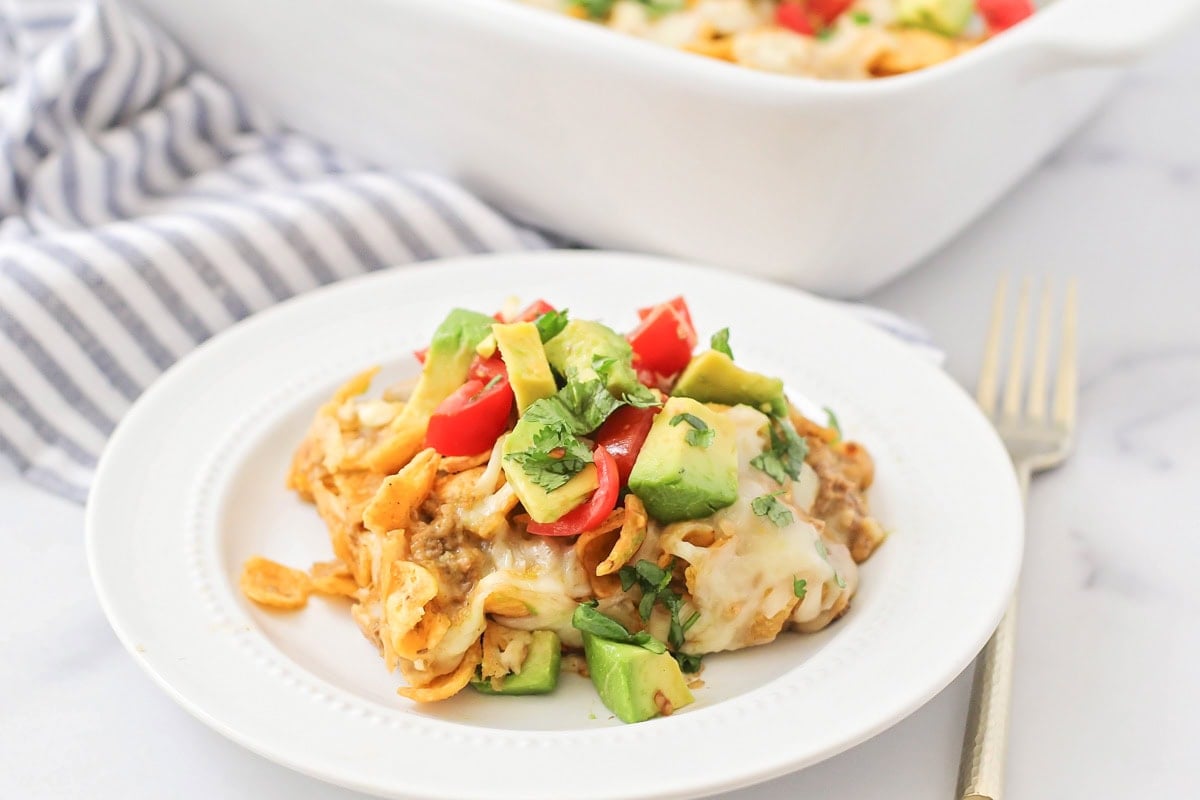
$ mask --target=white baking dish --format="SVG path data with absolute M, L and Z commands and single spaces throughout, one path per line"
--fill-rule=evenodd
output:
M 759 73 L 609 32 L 605 28 L 501 0 L 137 0 L 205 65 L 293 126 L 383 165 L 434 169 L 449 174 L 513 215 L 596 246 L 647 251 L 724 265 L 835 294 L 861 293 L 894 276 L 939 246 L 1008 189 L 1092 110 L 1123 67 L 1187 25 L 1200 11 L 1200 0 L 1058 0 L 1030 20 L 970 53 L 923 72 L 873 82 L 837 83 Z

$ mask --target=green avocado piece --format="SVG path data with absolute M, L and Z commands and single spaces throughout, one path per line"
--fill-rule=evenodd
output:
M 898 19 L 902 25 L 921 28 L 949 37 L 958 36 L 963 32 L 971 20 L 975 7 L 973 0 L 898 0 L 896 7 Z
M 602 701 L 622 722 L 631 723 L 644 721 L 660 715 L 666 715 L 693 702 L 694 698 L 687 686 L 681 670 L 669 653 L 654 653 L 637 645 L 615 642 L 584 632 L 582 636 L 589 673 Z
M 554 395 L 558 389 L 545 353 L 537 327 L 531 322 L 518 322 L 507 324 L 496 324 L 492 326 L 493 335 L 506 365 L 509 380 L 515 395 L 519 413 L 523 414 L 526 409 L 537 400 Z
M 617 397 L 637 390 L 641 386 L 632 365 L 632 348 L 624 337 L 599 322 L 572 319 L 559 334 L 545 344 L 545 352 L 551 366 L 565 378 L 582 382 L 598 377 L 594 365 L 594 358 L 613 360 L 607 372 L 606 388 Z
M 533 632 L 531 645 L 524 663 L 519 672 L 510 674 L 501 681 L 499 688 L 494 688 L 491 681 L 479 679 L 471 681 L 472 687 L 482 693 L 492 695 L 526 695 L 545 694 L 553 691 L 556 687 L 559 677 L 561 660 L 561 641 L 554 631 L 540 630 Z
M 504 458 L 501 464 L 508 482 L 534 522 L 553 522 L 578 505 L 600 485 L 595 464 L 589 464 L 560 488 L 548 491 L 535 483 L 517 462 Z M 502 448 L 504 456 L 529 449 L 542 425 L 525 416 L 520 418 L 513 430 L 506 438 Z
M 495 320 L 487 315 L 463 309 L 453 309 L 434 333 L 419 380 L 402 414 L 428 417 L 442 401 L 466 382 L 475 347 L 490 334 Z
M 629 477 L 628 487 L 640 499 L 651 517 L 665 523 L 706 517 L 736 501 L 738 496 L 736 431 L 725 415 L 691 398 L 673 397 L 667 400 L 661 412 L 657 414 Z M 671 425 L 672 420 L 686 413 L 714 431 L 707 447 L 689 443 L 686 437 L 696 428 L 686 418 Z
M 729 356 L 714 350 L 709 350 L 693 358 L 681 374 L 672 391 L 673 395 L 692 398 L 704 402 L 711 402 L 729 405 L 745 404 L 767 413 L 783 416 L 788 412 L 781 380 L 745 370 L 737 366 Z

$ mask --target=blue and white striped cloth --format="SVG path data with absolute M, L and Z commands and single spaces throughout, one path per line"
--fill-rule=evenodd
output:
M 465 254 L 547 247 L 544 235 L 516 225 L 451 183 L 432 175 L 378 171 L 282 128 L 190 63 L 175 43 L 113 0 L 0 0 L 0 155 L 6 168 L 0 179 L 0 452 L 35 484 L 82 503 L 104 442 L 130 404 L 162 371 L 205 339 L 257 310 L 317 286 L 394 264 Z M 919 341 L 923 335 L 899 319 L 864 309 L 903 338 Z

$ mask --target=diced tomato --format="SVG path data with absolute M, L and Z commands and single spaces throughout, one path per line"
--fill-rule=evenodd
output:
M 413 355 L 419 363 L 423 365 L 425 363 L 430 347 L 426 347 L 418 350 L 413 351 Z
M 501 357 L 498 353 L 487 360 L 476 355 L 469 369 L 468 378 L 481 381 L 487 383 L 497 376 L 507 379 L 507 369 Z
M 990 32 L 994 34 L 1006 30 L 1032 15 L 1035 10 L 1031 0 L 978 0 L 977 5 L 978 11 L 985 21 Z
M 514 394 L 507 380 L 502 377 L 489 388 L 483 380 L 471 379 L 452 394 L 438 406 L 430 420 L 425 439 L 425 447 L 431 447 L 443 456 L 462 456 L 478 454 L 490 449 L 507 428 L 514 399 Z
M 510 322 L 532 322 L 544 314 L 555 310 L 554 307 L 542 299 L 537 299 L 514 317 Z
M 806 5 L 810 15 L 816 19 L 822 27 L 830 25 L 853 4 L 853 0 L 808 0 Z
M 639 319 L 644 321 L 656 309 L 664 305 L 669 306 L 675 310 L 686 324 L 690 343 L 694 347 L 698 339 L 689 309 L 685 300 L 681 295 L 663 303 L 637 310 Z
M 639 369 L 670 376 L 680 373 L 690 360 L 696 340 L 695 332 L 687 319 L 670 304 L 663 304 L 654 308 L 628 337 Z
M 548 523 L 529 522 L 526 530 L 532 534 L 547 536 L 570 536 L 591 530 L 598 526 L 615 508 L 619 493 L 620 483 L 616 461 L 603 447 L 599 446 L 595 450 L 593 456 L 597 471 L 599 486 L 588 501 L 570 511 L 558 520 Z
M 781 2 L 776 9 L 776 22 L 781 26 L 803 35 L 812 36 L 815 32 L 814 28 L 804 5 L 797 2 Z
M 640 408 L 632 406 L 623 406 L 614 412 L 609 417 L 592 436 L 598 446 L 607 451 L 615 460 L 621 485 L 625 486 L 659 408 Z

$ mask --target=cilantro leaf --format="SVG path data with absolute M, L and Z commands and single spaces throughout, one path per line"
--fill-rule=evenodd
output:
M 557 336 L 566 326 L 568 322 L 568 308 L 560 311 L 554 310 L 544 313 L 537 318 L 534 323 L 539 333 L 540 338 L 543 344 Z
M 869 12 L 861 10 L 856 10 L 851 13 L 851 19 L 856 25 L 863 26 L 869 25 L 873 19 Z
M 662 403 L 658 396 L 654 392 L 639 382 L 633 390 L 623 394 L 622 399 L 626 404 L 639 408 L 647 408 L 660 407 Z
M 660 604 L 667 610 L 670 621 L 668 639 L 670 646 L 676 650 L 683 646 L 686 632 L 699 620 L 699 612 L 695 612 L 688 617 L 687 621 L 681 621 L 680 614 L 683 609 L 683 598 L 669 587 L 673 576 L 673 566 L 664 568 L 651 561 L 642 559 L 636 565 L 623 567 L 619 572 L 622 587 L 626 592 L 636 584 L 643 591 L 638 607 L 639 614 L 643 620 L 648 620 L 656 603 Z
M 679 665 L 682 672 L 689 673 L 695 673 L 699 671 L 701 666 L 702 656 L 677 652 L 672 654 Z
M 663 643 L 644 631 L 632 634 L 618 621 L 600 612 L 596 607 L 596 600 L 577 605 L 572 617 L 572 625 L 577 629 L 607 640 L 623 643 L 638 645 L 651 652 L 658 654 L 666 652 L 667 648 Z
M 560 426 L 577 435 L 583 435 L 596 430 L 613 411 L 621 405 L 621 401 L 614 397 L 598 379 L 581 382 L 570 381 L 553 396 L 536 401 L 525 411 L 525 416 L 542 425 Z
M 710 345 L 712 350 L 720 352 L 726 355 L 732 360 L 734 357 L 729 344 L 729 340 L 730 332 L 728 326 L 713 334 L 710 341 Z
M 806 586 L 807 582 L 806 579 L 794 579 L 794 595 L 802 601 L 806 595 Z
M 841 588 L 846 588 L 846 583 L 844 579 L 839 572 L 835 571 L 834 576 L 836 584 Z
M 652 17 L 658 17 L 676 11 L 682 10 L 685 6 L 683 0 L 639 0 L 640 3 L 645 6 Z
M 599 19 L 607 17 L 611 12 L 616 0 L 570 0 L 572 4 L 583 10 L 591 19 Z
M 822 407 L 827 417 L 827 422 L 826 427 L 833 429 L 835 431 L 836 435 L 835 441 L 841 441 L 843 437 L 841 426 L 837 416 L 831 408 L 827 407 Z
M 669 425 L 673 427 L 685 421 L 691 426 L 692 430 L 688 431 L 685 437 L 686 442 L 690 445 L 704 449 L 711 445 L 715 437 L 715 431 L 701 419 L 690 413 L 680 413 L 671 418 Z
M 516 462 L 535 484 L 549 492 L 559 488 L 584 469 L 593 459 L 591 451 L 562 423 L 548 423 L 534 434 L 530 449 L 505 455 L 505 459 Z
M 778 495 L 783 494 L 782 491 L 756 497 L 751 503 L 751 509 L 755 515 L 767 517 L 776 527 L 783 527 L 790 524 L 794 521 L 793 513 L 782 503 L 778 499 Z
M 797 433 L 789 419 L 776 419 L 771 422 L 769 430 L 770 440 L 770 447 L 761 454 L 753 458 L 750 463 L 754 467 L 765 473 L 782 486 L 785 475 L 795 480 L 799 479 L 802 467 L 808 452 L 807 441 Z

